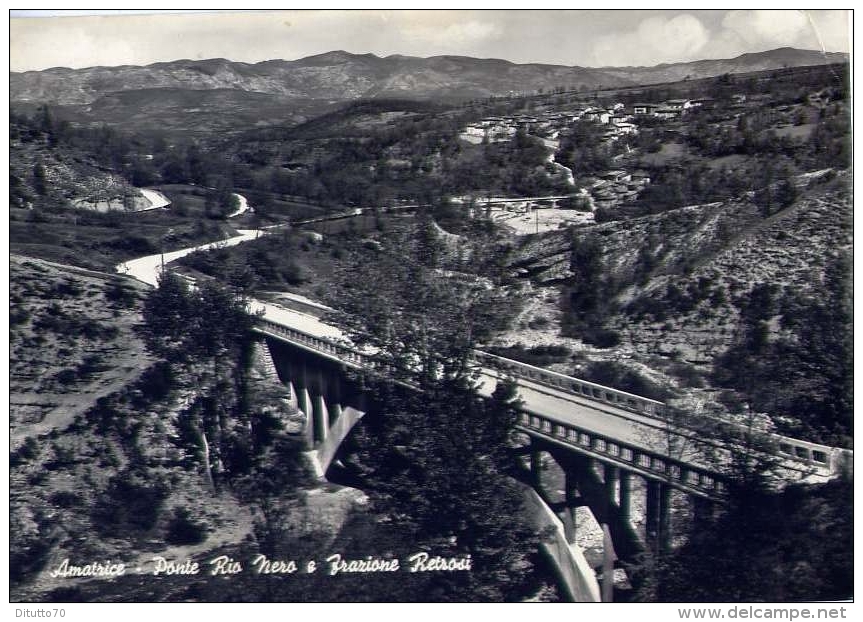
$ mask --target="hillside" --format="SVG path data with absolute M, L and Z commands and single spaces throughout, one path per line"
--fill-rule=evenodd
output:
M 299 123 L 326 110 L 327 104 L 322 102 L 233 88 L 196 89 L 172 87 L 159 87 L 135 90 L 110 92 L 101 96 L 84 106 L 60 107 L 57 114 L 79 122 L 101 122 L 141 131 L 211 133 L 263 126 Z
M 115 559 L 142 563 L 158 550 L 180 554 L 210 549 L 241 538 L 251 530 L 252 517 L 231 498 L 212 499 L 209 503 L 200 503 L 209 493 L 196 467 L 187 468 L 177 411 L 178 395 L 170 392 L 171 374 L 148 354 L 134 328 L 141 321 L 140 302 L 146 288 L 135 281 L 13 255 L 11 263 L 10 410 L 10 524 L 16 535 L 10 550 L 12 600 L 76 600 L 77 584 L 74 580 L 50 577 L 45 568 L 57 568 L 63 559 L 78 560 Z M 182 523 L 186 532 L 174 531 Z
M 498 343 L 562 346 L 595 358 L 623 362 L 665 384 L 680 395 L 698 394 L 701 400 L 716 401 L 719 388 L 733 388 L 796 432 L 834 440 L 851 430 L 847 412 L 824 414 L 832 423 L 819 420 L 819 405 L 809 405 L 809 412 L 793 412 L 787 399 L 799 389 L 823 396 L 819 377 L 842 372 L 818 357 L 829 356 L 840 369 L 845 363 L 839 350 L 825 351 L 827 341 L 847 339 L 851 332 L 848 320 L 823 307 L 831 304 L 838 314 L 849 300 L 850 275 L 844 272 L 852 247 L 852 208 L 848 173 L 799 176 L 800 197 L 788 207 L 766 216 L 748 195 L 731 200 L 682 208 L 650 216 L 530 236 L 513 254 L 510 267 L 531 282 L 533 294 L 516 330 Z M 744 368 L 757 386 L 757 374 L 768 373 L 787 381 L 785 390 L 741 385 Z M 584 345 L 583 335 L 603 329 L 613 336 L 601 349 Z M 571 363 L 559 363 L 558 370 L 578 374 Z M 810 371 L 804 383 L 798 364 Z M 833 336 L 819 334 L 829 323 Z M 783 367 L 777 368 L 777 355 L 786 358 Z
M 142 301 L 151 289 L 135 280 L 12 255 L 10 277 L 10 525 L 15 536 L 10 547 L 10 598 L 16 602 L 140 601 L 188 600 L 203 591 L 205 600 L 242 600 L 242 594 L 273 589 L 252 578 L 251 585 L 237 585 L 233 594 L 226 593 L 221 583 L 208 585 L 209 574 L 196 586 L 153 578 L 156 555 L 171 560 L 193 560 L 208 568 L 207 560 L 241 549 L 245 560 L 267 547 L 257 506 L 267 494 L 254 487 L 257 480 L 273 483 L 278 495 L 267 508 L 279 507 L 279 551 L 326 550 L 357 503 L 365 498 L 356 491 L 318 484 L 306 473 L 295 437 L 283 432 L 284 388 L 270 380 L 258 359 L 243 371 L 246 382 L 244 424 L 237 423 L 230 437 L 255 430 L 255 443 L 245 443 L 242 465 L 226 460 L 229 472 L 216 490 L 204 475 L 198 437 L 191 428 L 207 409 L 209 396 L 215 389 L 210 366 L 196 361 L 172 365 L 148 352 L 137 329 L 142 322 Z M 127 565 L 122 580 L 89 575 L 51 576 L 66 561 L 79 567 L 97 562 Z M 285 589 L 292 601 L 304 587 L 292 584 Z M 220 388 L 222 404 L 233 399 Z
M 194 91 L 229 90 L 274 96 L 283 100 L 347 100 L 376 97 L 405 97 L 427 99 L 460 100 L 555 89 L 581 90 L 653 83 L 797 66 L 818 65 L 847 61 L 847 55 L 783 48 L 729 59 L 658 65 L 654 67 L 593 68 L 537 64 L 517 64 L 502 60 L 451 56 L 423 58 L 395 55 L 380 58 L 372 54 L 359 55 L 336 51 L 292 61 L 273 60 L 252 64 L 219 59 L 195 61 L 181 60 L 144 66 L 94 67 L 83 69 L 56 68 L 10 74 L 10 100 L 18 102 L 44 102 L 66 105 L 87 105 L 110 93 L 156 89 L 182 89 Z
M 418 98 L 471 98 L 520 91 L 530 91 L 559 84 L 595 86 L 611 79 L 604 71 L 546 65 L 520 65 L 500 60 L 445 56 L 426 59 L 404 56 L 378 57 L 372 54 L 358 55 L 338 51 L 293 61 L 275 60 L 252 64 L 216 59 L 201 61 L 182 60 L 145 66 L 97 67 L 77 70 L 58 68 L 36 72 L 10 73 L 11 99 L 15 101 L 44 101 L 60 104 L 88 104 L 108 93 L 159 88 L 199 90 L 228 89 L 266 94 L 293 99 L 348 100 L 366 97 L 407 96 Z M 625 84 L 626 80 L 618 79 L 615 84 Z
M 13 255 L 10 267 L 10 302 L 13 306 L 11 313 L 10 401 L 13 446 L 17 446 L 24 437 L 66 426 L 91 405 L 95 399 L 123 387 L 137 378 L 148 362 L 141 342 L 132 331 L 139 318 L 127 310 L 135 305 L 143 286 L 101 273 L 68 267 Z
M 649 67 L 603 68 L 616 77 L 634 81 L 640 84 L 651 84 L 703 78 L 727 74 L 738 74 L 794 67 L 812 66 L 848 62 L 848 55 L 843 53 L 803 50 L 787 47 L 759 53 L 747 53 L 731 59 L 712 59 L 695 61 L 684 63 L 666 63 Z

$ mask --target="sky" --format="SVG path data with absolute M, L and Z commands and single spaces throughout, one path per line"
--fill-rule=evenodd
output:
M 842 10 L 732 10 L 443 10 L 348 10 L 180 12 L 169 14 L 129 14 L 123 11 L 106 11 L 112 15 L 83 15 L 75 11 L 61 11 L 65 16 L 44 17 L 44 11 L 12 11 L 10 21 L 10 69 L 15 72 L 61 66 L 77 68 L 100 65 L 140 65 L 179 59 L 227 58 L 234 61 L 255 62 L 273 59 L 291 60 L 333 50 L 385 55 L 398 54 L 424 57 L 445 54 L 504 59 L 520 63 L 533 62 L 594 67 L 648 65 L 713 58 L 725 58 L 782 47 L 848 52 L 850 12 Z

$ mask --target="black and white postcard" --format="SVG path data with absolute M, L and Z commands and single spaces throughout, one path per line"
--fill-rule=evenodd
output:
M 642 615 L 634 604 L 663 603 L 670 618 L 846 618 L 853 599 L 853 394 L 851 10 L 570 10 L 12 11 L 10 16 L 9 215 L 9 596 L 15 618 L 76 616 L 84 603 L 598 603 L 589 615 Z

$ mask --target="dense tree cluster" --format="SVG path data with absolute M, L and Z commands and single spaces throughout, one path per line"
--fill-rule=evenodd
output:
M 214 282 L 205 283 L 191 291 L 182 279 L 167 271 L 160 276 L 159 285 L 144 301 L 142 334 L 150 351 L 181 371 L 183 377 L 190 378 L 199 389 L 196 399 L 181 415 L 180 426 L 184 440 L 198 452 L 210 484 L 215 487 L 221 483 L 220 479 L 246 474 L 255 462 L 254 456 L 263 448 L 256 436 L 274 423 L 251 412 L 247 372 L 253 337 L 251 331 L 255 317 L 249 313 L 242 292 L 232 291 Z M 273 435 L 265 434 L 268 445 Z
M 844 600 L 853 596 L 853 553 L 846 543 L 853 541 L 853 484 L 849 481 L 839 480 L 819 486 L 792 485 L 780 492 L 748 488 L 735 491 L 729 502 L 715 517 L 695 521 L 688 531 L 686 544 L 660 560 L 650 562 L 641 569 L 645 580 L 639 596 L 643 600 L 663 602 L 779 602 Z
M 605 171 L 611 168 L 612 158 L 614 154 L 613 147 L 603 143 L 601 139 L 605 128 L 600 124 L 586 121 L 582 121 L 572 125 L 569 131 L 561 136 L 558 161 L 572 170 L 574 175 L 578 177 L 585 177 Z
M 562 304 L 564 315 L 562 322 L 562 333 L 577 336 L 586 342 L 603 348 L 612 347 L 619 343 L 620 337 L 615 331 L 605 328 L 606 319 L 612 315 L 618 306 L 614 299 L 620 288 L 614 276 L 607 268 L 603 254 L 603 245 L 596 236 L 584 234 L 577 230 L 572 230 L 571 238 L 570 270 L 572 274 L 566 281 L 562 298 Z
M 837 256 L 829 264 L 820 287 L 807 297 L 793 290 L 782 290 L 775 285 L 761 284 L 754 287 L 742 304 L 741 315 L 742 321 L 736 344 L 715 362 L 715 383 L 738 390 L 756 411 L 772 413 L 791 435 L 799 435 L 836 445 L 847 445 L 853 433 L 853 347 L 847 337 L 852 331 L 851 280 L 850 263 L 845 256 Z M 769 327 L 777 318 L 780 330 L 776 332 Z
M 373 401 L 372 415 L 356 434 L 347 461 L 353 473 L 373 495 L 377 503 L 411 532 L 419 549 L 438 550 L 450 555 L 472 555 L 473 571 L 435 578 L 428 598 L 435 600 L 513 600 L 523 596 L 537 540 L 521 516 L 522 493 L 510 476 L 509 433 L 517 415 L 511 389 L 504 383 L 490 400 L 479 397 L 471 354 L 475 341 L 487 333 L 494 304 L 487 289 L 469 279 L 446 278 L 435 269 L 440 254 L 433 237 L 421 233 L 413 238 L 385 242 L 374 265 L 357 265 L 345 274 L 340 316 L 355 342 L 375 353 L 377 372 L 364 377 Z

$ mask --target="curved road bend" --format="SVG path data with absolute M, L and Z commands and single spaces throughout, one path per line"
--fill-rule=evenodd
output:
M 664 454 L 669 451 L 669 437 L 667 427 L 663 422 L 607 404 L 590 400 L 518 377 L 519 394 L 526 409 L 563 424 L 570 424 L 637 448 Z M 350 341 L 341 330 L 320 320 L 315 316 L 252 298 L 249 305 L 252 312 L 263 311 L 263 318 L 278 324 L 296 329 L 311 335 L 345 343 Z M 155 287 L 163 262 L 162 253 L 127 261 L 117 266 L 117 272 L 130 275 Z M 259 230 L 238 230 L 239 235 L 229 239 L 164 253 L 164 265 L 195 251 L 235 245 L 257 238 Z M 697 449 L 698 441 L 686 442 L 683 452 L 675 457 L 694 466 L 711 467 Z M 480 391 L 488 396 L 493 392 L 500 374 L 491 368 L 481 368 Z M 685 435 L 675 434 L 679 439 Z

